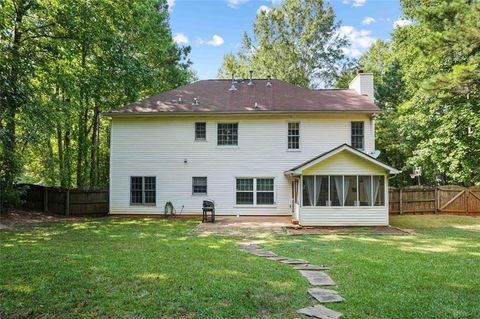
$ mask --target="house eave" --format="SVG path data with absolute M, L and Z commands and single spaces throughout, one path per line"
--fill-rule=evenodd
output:
M 256 116 L 264 114 L 269 115 L 276 114 L 281 115 L 300 114 L 304 115 L 315 114 L 377 114 L 381 113 L 381 110 L 330 110 L 308 111 L 295 110 L 289 111 L 269 111 L 253 110 L 251 111 L 208 111 L 186 112 L 170 112 L 166 111 L 162 112 L 103 112 L 101 116 L 110 117 L 135 117 L 168 116 L 193 116 L 191 115 L 199 116 L 222 115 L 239 115 Z

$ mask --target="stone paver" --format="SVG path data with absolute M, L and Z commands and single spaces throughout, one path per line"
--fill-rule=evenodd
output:
M 251 251 L 249 252 L 257 256 L 262 257 L 276 257 L 278 256 L 274 253 L 269 251 Z
M 326 273 L 322 271 L 304 270 L 299 270 L 300 273 L 309 281 L 311 285 L 316 286 L 332 286 L 336 285 L 336 284 Z
M 342 313 L 333 310 L 321 305 L 317 305 L 313 306 L 297 310 L 298 313 L 302 314 L 316 318 L 325 319 L 338 319 L 342 317 Z
M 308 263 L 308 262 L 302 259 L 286 259 L 284 260 L 280 260 L 281 263 L 296 265 L 297 264 L 303 264 Z
M 330 268 L 325 266 L 321 266 L 310 264 L 302 264 L 304 265 L 299 265 L 294 267 L 294 269 L 299 270 L 329 270 Z
M 284 260 L 289 259 L 288 257 L 276 256 L 272 257 L 268 257 L 267 259 L 276 261 L 280 261 Z
M 341 302 L 345 300 L 334 290 L 326 289 L 325 289 L 316 287 L 308 290 L 309 294 L 320 302 L 322 303 L 326 303 Z

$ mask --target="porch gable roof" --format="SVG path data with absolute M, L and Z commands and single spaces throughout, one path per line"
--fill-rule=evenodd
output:
M 287 171 L 285 171 L 285 175 L 300 175 L 305 169 L 317 164 L 341 152 L 346 151 L 374 164 L 386 170 L 391 174 L 397 174 L 401 173 L 401 171 L 384 163 L 369 155 L 363 152 L 356 149 L 345 143 L 341 145 L 319 155 L 303 163 L 298 165 L 291 169 Z

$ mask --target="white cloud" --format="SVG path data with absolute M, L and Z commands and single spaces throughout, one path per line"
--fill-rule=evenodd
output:
M 228 6 L 232 8 L 236 8 L 245 3 L 249 1 L 250 0 L 227 0 L 227 2 Z
M 399 18 L 393 23 L 393 27 L 395 28 L 399 27 L 403 27 L 408 26 L 413 24 L 413 22 L 412 20 Z
M 175 33 L 174 37 L 173 35 L 173 39 L 177 44 L 181 44 L 180 45 L 189 43 L 189 40 L 187 36 L 186 36 L 182 33 Z
M 168 4 L 169 11 L 172 11 L 175 4 L 175 1 L 177 0 L 167 0 L 167 4 Z
M 224 39 L 220 36 L 216 34 L 214 34 L 211 40 L 207 40 L 199 39 L 197 41 L 198 44 L 202 45 L 206 45 L 219 46 L 223 45 L 224 41 Z
M 351 4 L 355 7 L 360 7 L 365 5 L 366 1 L 367 0 L 343 0 L 342 3 L 347 5 L 350 4 Z
M 353 6 L 357 7 L 364 6 L 366 2 L 366 0 L 353 0 Z
M 261 5 L 257 10 L 257 15 L 261 13 L 262 12 L 268 13 L 271 9 L 271 8 L 265 5 Z
M 367 16 L 362 20 L 362 24 L 365 25 L 369 25 L 377 21 L 372 17 Z
M 349 56 L 354 57 L 358 57 L 377 40 L 373 36 L 372 38 L 370 30 L 358 30 L 352 26 L 340 26 L 340 34 L 344 36 L 348 39 L 350 43 L 350 47 L 344 49 L 344 53 Z

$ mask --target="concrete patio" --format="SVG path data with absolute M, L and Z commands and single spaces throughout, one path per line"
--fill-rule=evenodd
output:
M 251 237 L 265 237 L 275 233 L 280 234 L 286 233 L 284 228 L 292 225 L 291 218 L 290 216 L 242 216 L 238 217 L 232 216 L 217 216 L 215 223 L 204 223 L 200 224 L 195 228 L 195 232 L 201 236 L 211 236 L 209 235 L 224 236 Z

